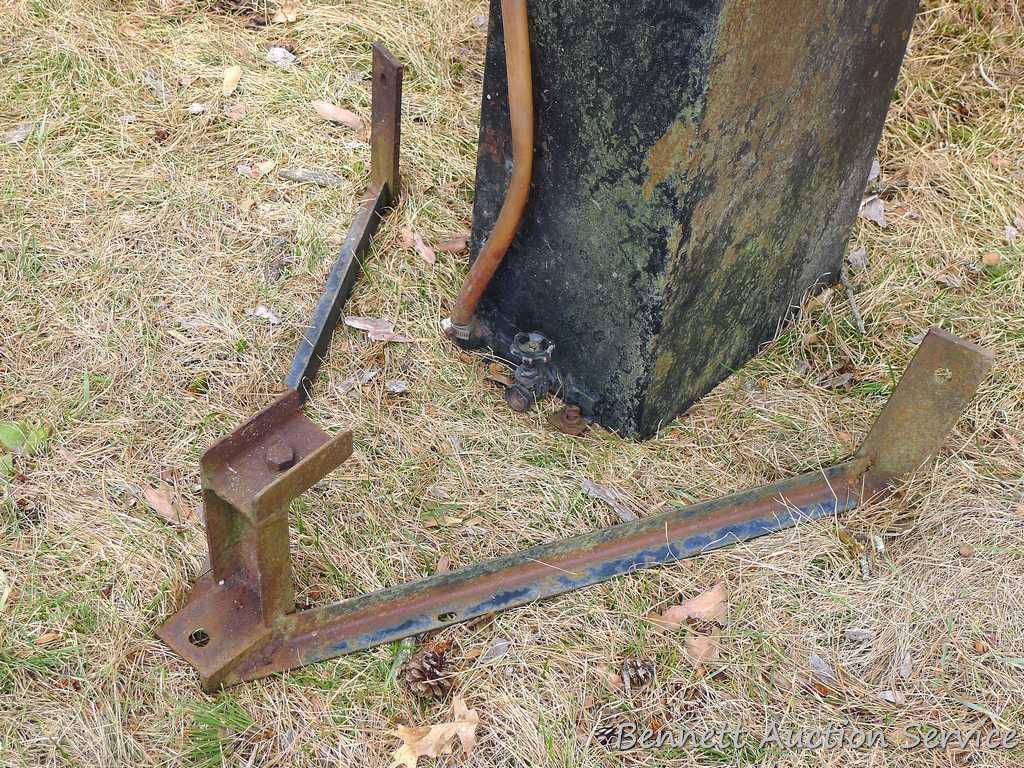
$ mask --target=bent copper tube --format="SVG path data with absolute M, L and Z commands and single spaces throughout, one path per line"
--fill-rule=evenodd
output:
M 492 231 L 473 264 L 462 286 L 451 316 L 452 326 L 466 327 L 472 323 L 477 306 L 483 293 L 502 261 L 519 227 L 527 199 L 532 176 L 534 137 L 534 116 L 530 43 L 526 0 L 502 0 L 501 4 L 506 55 L 508 97 L 513 154 L 513 170 L 502 208 Z

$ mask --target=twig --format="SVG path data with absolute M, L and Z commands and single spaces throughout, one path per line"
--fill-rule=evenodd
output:
M 844 270 L 840 271 L 840 279 L 850 306 L 855 323 L 859 331 L 862 336 L 866 335 L 866 328 L 852 287 Z
M 977 61 L 979 73 L 983 80 L 993 89 L 998 92 L 1001 92 L 1001 88 L 991 79 L 985 70 L 983 63 L 981 54 L 979 53 L 977 57 Z

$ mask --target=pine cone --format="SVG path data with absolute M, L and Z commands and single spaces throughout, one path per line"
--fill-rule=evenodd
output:
M 620 674 L 627 692 L 640 690 L 652 682 L 654 678 L 655 668 L 653 660 L 647 659 L 628 659 L 622 663 Z
M 452 687 L 452 678 L 443 674 L 447 659 L 446 648 L 426 648 L 411 657 L 402 670 L 402 678 L 407 688 L 415 695 L 426 698 L 444 698 Z

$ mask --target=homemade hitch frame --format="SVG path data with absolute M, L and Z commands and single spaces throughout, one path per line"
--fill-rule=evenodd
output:
M 856 455 L 840 464 L 757 488 L 539 546 L 485 562 L 329 605 L 297 612 L 293 602 L 287 504 L 351 455 L 351 432 L 330 437 L 300 412 L 302 396 L 292 388 L 260 414 L 209 449 L 201 460 L 211 570 L 198 580 L 185 606 L 157 630 L 159 637 L 199 671 L 204 689 L 210 691 L 464 621 L 577 589 L 644 568 L 667 564 L 809 521 L 843 513 L 870 499 L 889 493 L 895 479 L 912 472 L 936 452 L 974 394 L 991 365 L 991 354 L 979 347 L 934 328 L 927 335 Z

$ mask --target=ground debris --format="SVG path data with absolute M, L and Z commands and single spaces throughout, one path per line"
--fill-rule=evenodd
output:
M 581 482 L 581 488 L 584 493 L 593 498 L 603 501 L 615 511 L 621 522 L 631 522 L 639 519 L 638 515 L 630 508 L 629 499 L 625 494 L 612 486 L 599 484 L 585 477 Z
M 321 186 L 343 186 L 347 183 L 345 179 L 334 174 L 314 169 L 298 167 L 287 167 L 278 169 L 277 176 L 281 179 L 297 183 L 310 184 Z
M 467 757 L 471 755 L 476 745 L 476 730 L 479 723 L 479 717 L 476 710 L 468 709 L 462 696 L 456 696 L 453 703 L 453 720 L 430 726 L 416 727 L 400 726 L 392 733 L 402 739 L 404 744 L 392 754 L 391 767 L 416 768 L 418 757 L 436 757 L 451 752 L 456 736 L 462 746 L 463 754 Z

